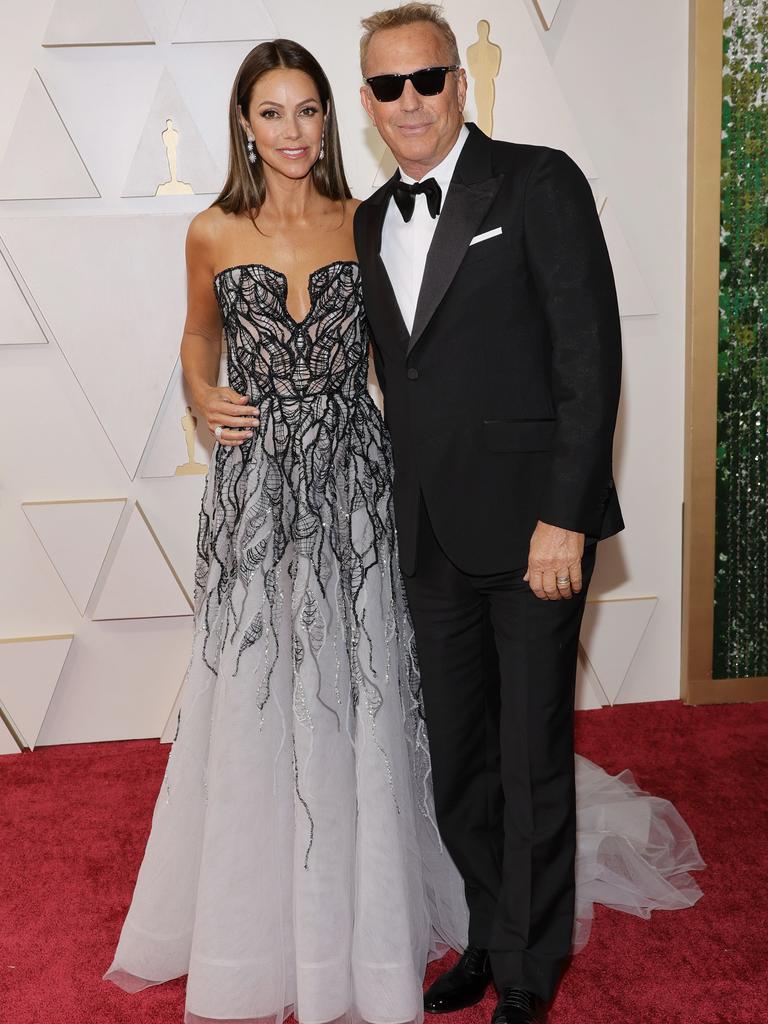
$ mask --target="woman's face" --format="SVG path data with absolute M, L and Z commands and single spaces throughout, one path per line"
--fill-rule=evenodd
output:
M 309 75 L 300 70 L 279 68 L 263 74 L 254 85 L 251 92 L 248 123 L 241 117 L 244 127 L 249 126 L 254 138 L 254 147 L 263 163 L 277 172 L 294 179 L 305 178 L 319 157 L 324 125 L 324 114 L 317 88 Z

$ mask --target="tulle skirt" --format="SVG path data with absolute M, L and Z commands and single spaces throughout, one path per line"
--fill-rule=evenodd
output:
M 572 950 L 577 953 L 587 944 L 591 928 L 594 902 L 647 919 L 653 910 L 678 910 L 692 907 L 703 894 L 690 872 L 703 869 L 705 865 L 691 831 L 670 801 L 649 794 L 640 789 L 629 769 L 613 777 L 585 757 L 576 756 L 577 828 L 576 887 L 576 916 Z
M 208 730 L 222 725 L 211 688 L 186 711 L 191 722 L 181 746 L 178 741 L 155 810 L 152 831 L 130 909 L 113 962 L 104 977 L 131 993 L 188 974 L 185 1024 L 277 1024 L 294 1011 L 302 1024 L 324 1024 L 328 1021 L 383 1024 L 422 1021 L 421 984 L 427 962 L 465 944 L 468 920 L 461 879 L 435 836 L 433 823 L 411 806 L 406 830 L 384 786 L 355 794 L 330 785 L 322 808 L 314 798 L 315 840 L 307 857 L 306 832 L 295 825 L 306 813 L 295 792 L 291 749 L 284 750 L 282 767 L 231 754 L 220 759 L 206 785 L 202 784 Z M 689 828 L 669 801 L 642 792 L 628 771 L 612 777 L 586 758 L 577 756 L 577 893 L 573 951 L 578 953 L 588 941 L 595 902 L 648 919 L 652 910 L 677 910 L 693 906 L 703 893 L 689 873 L 705 866 Z M 359 785 L 366 787 L 366 761 L 381 756 L 369 734 L 345 758 Z M 316 780 L 331 781 L 339 775 L 316 746 Z M 303 788 L 308 798 L 318 796 L 306 779 Z
M 461 883 L 447 855 L 442 851 L 434 823 L 424 816 L 411 789 L 410 766 L 402 722 L 395 721 L 384 759 L 383 741 L 390 738 L 384 711 L 373 730 L 371 716 L 362 709 L 352 741 L 318 716 L 314 728 L 292 731 L 276 700 L 264 707 L 262 724 L 249 712 L 250 692 L 212 684 L 181 708 L 182 725 L 156 805 L 148 845 L 112 966 L 105 976 L 130 992 L 187 974 L 186 1024 L 206 1024 L 223 1019 L 251 1023 L 280 1021 L 292 1011 L 306 1024 L 338 1020 L 400 1022 L 420 1019 L 421 984 L 428 959 L 466 940 L 466 914 Z M 208 753 L 207 737 L 211 729 L 216 737 Z

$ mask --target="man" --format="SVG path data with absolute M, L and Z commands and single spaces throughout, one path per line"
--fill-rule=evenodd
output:
M 575 803 L 572 728 L 578 635 L 597 542 L 624 527 L 612 479 L 612 446 L 620 383 L 620 326 L 613 275 L 590 188 L 575 163 L 559 150 L 491 141 L 462 117 L 467 85 L 453 33 L 435 5 L 412 2 L 363 20 L 361 101 L 400 166 L 394 177 L 359 208 L 354 225 L 367 311 L 375 340 L 374 355 L 395 455 L 394 497 L 401 559 L 414 623 L 432 755 L 436 809 L 444 840 L 464 879 L 470 914 L 469 946 L 455 967 L 437 980 L 424 997 L 428 1012 L 450 1012 L 480 1001 L 492 979 L 500 993 L 493 1024 L 526 1024 L 543 1019 L 569 954 L 574 912 Z

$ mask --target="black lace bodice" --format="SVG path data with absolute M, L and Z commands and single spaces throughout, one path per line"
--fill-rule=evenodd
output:
M 222 270 L 213 280 L 219 303 L 228 347 L 229 382 L 232 388 L 258 403 L 270 398 L 304 401 L 320 395 L 337 393 L 347 399 L 359 398 L 367 389 L 367 356 L 368 330 L 362 310 L 362 299 L 358 264 L 353 261 L 338 260 L 317 269 L 309 276 L 310 310 L 301 321 L 296 321 L 287 310 L 288 283 L 284 274 L 261 264 L 244 264 Z

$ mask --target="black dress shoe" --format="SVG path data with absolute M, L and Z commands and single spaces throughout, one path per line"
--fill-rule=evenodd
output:
M 428 1013 L 450 1013 L 476 1004 L 482 999 L 492 980 L 490 961 L 488 951 L 481 948 L 469 946 L 465 950 L 457 964 L 434 982 L 424 996 L 424 1008 Z
M 546 1016 L 544 1004 L 535 994 L 521 989 L 507 987 L 502 990 L 497 1006 L 492 1017 L 491 1024 L 546 1024 Z

